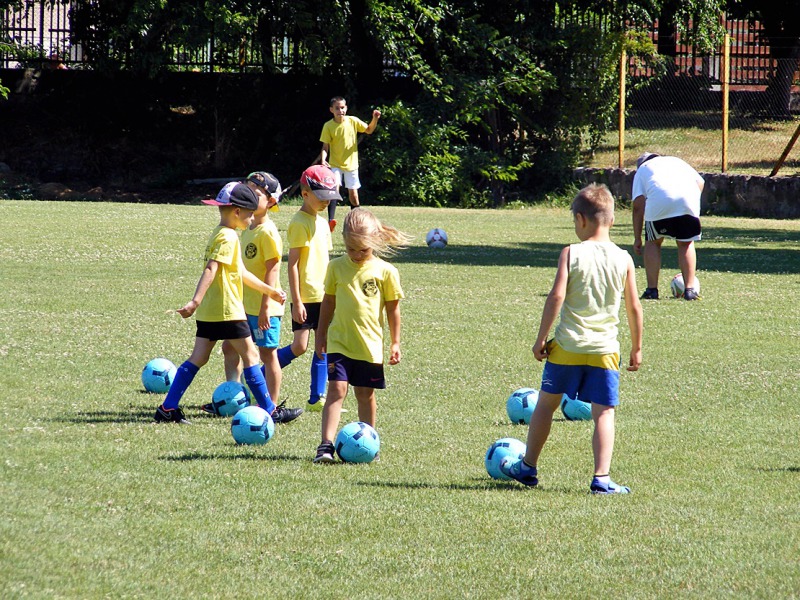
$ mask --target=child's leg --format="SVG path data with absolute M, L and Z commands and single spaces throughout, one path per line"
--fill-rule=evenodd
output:
M 279 405 L 280 390 L 282 382 L 282 371 L 278 359 L 278 349 L 273 348 L 259 347 L 260 358 L 263 363 L 263 371 L 269 393 L 274 403 Z
M 553 415 L 559 406 L 563 395 L 540 391 L 538 396 L 538 400 L 530 421 L 527 439 L 527 450 L 524 459 L 529 466 L 536 467 L 543 447 L 547 440 L 552 426 Z
M 292 362 L 296 358 L 304 354 L 307 349 L 309 341 L 309 329 L 301 329 L 293 332 L 293 340 L 291 344 L 279 349 L 277 353 L 280 367 L 283 368 Z
M 229 340 L 233 347 L 241 357 L 243 362 L 244 367 L 243 371 L 247 385 L 254 396 L 259 406 L 270 414 L 273 413 L 276 407 L 270 398 L 265 379 L 259 364 L 259 353 L 251 337 Z
M 229 341 L 225 340 L 222 345 L 222 349 L 224 361 L 224 365 L 226 381 L 239 382 L 242 374 L 242 366 L 239 354 L 236 351 Z
M 365 422 L 374 428 L 376 425 L 376 397 L 374 388 L 354 386 L 354 393 L 358 403 L 358 413 L 359 421 Z
M 327 357 L 324 353 L 320 359 L 315 352 L 312 357 L 310 372 L 310 388 L 309 403 L 313 405 L 319 402 L 321 397 L 325 396 L 328 381 L 327 376 L 328 368 Z
M 592 403 L 591 407 L 592 411 L 592 415 L 595 425 L 592 441 L 592 445 L 594 457 L 594 476 L 600 476 L 609 475 L 615 439 L 615 408 L 611 406 L 606 406 L 598 404 Z
M 360 203 L 358 191 L 357 189 L 348 189 L 349 197 L 349 201 L 352 208 L 359 207 Z
M 321 431 L 322 442 L 332 442 L 335 438 L 340 420 L 342 404 L 348 390 L 348 381 L 331 381 L 328 390 L 328 394 L 326 402 L 323 408 L 321 422 L 322 422 Z
M 196 337 L 193 351 L 189 359 L 179 366 L 174 380 L 162 405 L 165 410 L 172 410 L 178 407 L 180 401 L 185 392 L 193 380 L 198 371 L 207 363 L 216 342 L 204 338 Z

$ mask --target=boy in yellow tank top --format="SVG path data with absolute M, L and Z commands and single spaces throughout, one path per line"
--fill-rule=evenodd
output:
M 643 310 L 637 296 L 634 266 L 630 255 L 610 240 L 610 229 L 614 222 L 614 200 L 607 186 L 592 184 L 579 191 L 571 206 L 576 234 L 581 243 L 568 246 L 561 251 L 554 284 L 546 300 L 537 337 L 532 349 L 538 362 L 546 359 L 538 401 L 530 422 L 525 459 L 515 461 L 507 460 L 501 466 L 502 472 L 527 486 L 538 485 L 537 462 L 550 432 L 553 416 L 564 394 L 590 402 L 595 427 L 593 436 L 594 474 L 590 487 L 592 494 L 630 493 L 630 488 L 616 484 L 609 477 L 615 434 L 615 407 L 619 402 L 619 344 L 617 338 L 618 312 L 623 297 L 631 334 L 631 348 L 627 370 L 636 371 L 642 363 Z M 560 313 L 553 340 L 548 341 L 549 334 Z

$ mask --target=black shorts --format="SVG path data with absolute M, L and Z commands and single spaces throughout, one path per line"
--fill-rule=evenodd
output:
M 327 357 L 329 381 L 347 381 L 351 386 L 379 389 L 386 389 L 383 364 L 370 363 L 366 361 L 352 359 L 340 353 L 328 353 Z
M 216 322 L 196 321 L 196 336 L 202 338 L 208 339 L 212 341 L 241 339 L 251 337 L 251 333 L 250 328 L 246 319 L 241 321 L 226 321 Z
M 292 332 L 305 329 L 317 330 L 320 313 L 321 303 L 306 303 L 305 306 L 307 314 L 306 321 L 303 323 L 299 323 L 292 319 Z
M 692 215 L 682 215 L 680 216 L 654 221 L 647 221 L 645 224 L 645 241 L 652 241 L 662 238 L 667 237 L 686 242 L 701 240 L 701 226 L 699 218 Z

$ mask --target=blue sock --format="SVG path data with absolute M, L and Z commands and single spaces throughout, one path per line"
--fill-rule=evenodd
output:
M 315 352 L 312 358 L 311 369 L 310 402 L 315 403 L 320 397 L 325 394 L 327 383 L 327 355 L 323 355 L 323 359 L 319 359 Z
M 277 350 L 277 354 L 280 367 L 282 369 L 292 362 L 296 357 L 291 348 L 291 344 Z
M 171 410 L 177 408 L 182 397 L 192 382 L 200 368 L 187 360 L 178 367 L 175 378 L 171 385 L 166 397 L 162 405 L 165 410 Z
M 272 401 L 268 392 L 265 379 L 261 370 L 260 365 L 254 365 L 244 369 L 244 375 L 248 386 L 256 399 L 258 406 L 265 410 L 270 414 L 275 410 L 275 405 Z

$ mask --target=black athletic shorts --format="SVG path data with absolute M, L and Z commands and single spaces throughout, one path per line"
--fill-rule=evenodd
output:
M 216 322 L 196 321 L 197 337 L 208 339 L 212 341 L 241 339 L 251 337 L 251 333 L 250 328 L 246 319 L 241 321 L 226 321 Z
M 299 323 L 292 319 L 292 331 L 307 329 L 316 330 L 318 327 L 320 313 L 321 303 L 306 303 L 304 304 L 307 314 L 306 321 L 303 323 Z
M 701 226 L 699 218 L 689 215 L 682 215 L 680 216 L 654 221 L 649 221 L 645 222 L 645 237 L 646 241 L 652 241 L 662 238 L 667 237 L 686 242 L 701 240 Z

